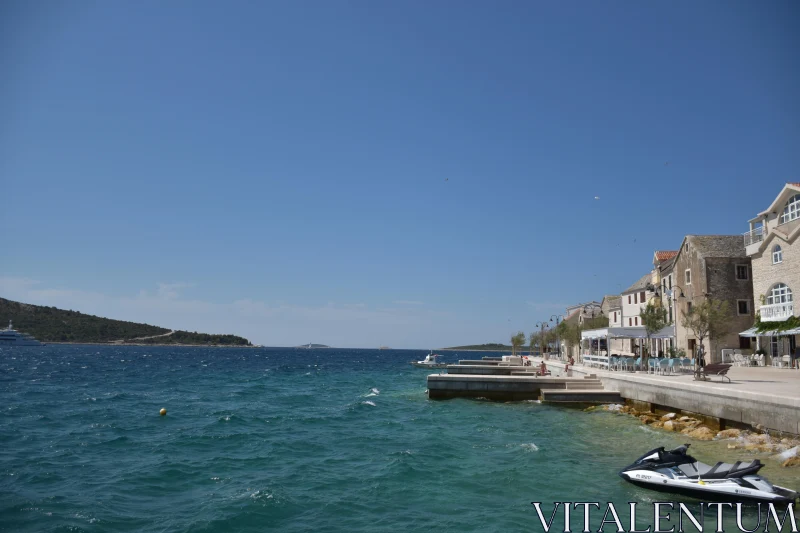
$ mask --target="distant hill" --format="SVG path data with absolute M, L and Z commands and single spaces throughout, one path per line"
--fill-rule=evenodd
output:
M 31 335 L 42 342 L 103 343 L 128 344 L 174 344 L 248 346 L 252 344 L 247 339 L 233 335 L 220 335 L 181 331 L 174 331 L 164 328 L 145 324 L 109 319 L 81 313 L 77 311 L 58 309 L 54 307 L 40 306 L 16 302 L 0 298 L 0 328 L 5 327 L 7 320 L 13 320 L 14 329 Z
M 488 351 L 511 351 L 512 349 L 511 345 L 506 345 L 494 343 L 488 343 L 490 344 L 472 345 L 462 346 L 446 348 L 442 348 L 442 350 L 470 350 L 481 351 L 479 350 Z

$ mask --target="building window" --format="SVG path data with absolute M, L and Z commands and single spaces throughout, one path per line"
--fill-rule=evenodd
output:
M 782 283 L 779 283 L 772 287 L 766 299 L 767 305 L 779 304 L 784 303 L 789 303 L 793 301 L 792 292 L 788 287 L 788 286 Z
M 634 325 L 638 326 L 639 325 L 638 320 L 639 317 L 637 316 L 638 317 L 634 317 Z
M 736 265 L 736 280 L 749 280 L 748 265 L 741 265 Z
M 629 316 L 629 326 L 632 326 L 632 320 Z
M 637 295 L 635 292 L 633 295 L 633 303 L 635 304 L 639 303 L 637 301 Z
M 691 271 L 690 269 L 686 269 L 685 272 L 685 283 L 688 285 L 692 284 L 691 283 Z
M 645 303 L 646 298 L 645 297 L 645 293 L 646 292 L 642 291 L 639 296 L 640 298 L 640 303 Z
M 668 278 L 669 286 L 668 288 L 671 290 L 672 288 L 672 274 L 670 274 Z
M 775 264 L 782 263 L 782 249 L 779 245 L 775 245 L 773 249 L 772 254 L 772 263 Z
M 615 324 L 617 320 L 617 312 L 614 312 L 614 316 L 613 320 Z
M 687 302 L 687 314 L 691 313 L 693 305 L 692 306 L 692 302 Z
M 628 303 L 631 304 L 631 295 L 628 295 Z
M 750 304 L 749 300 L 737 300 L 738 311 L 738 315 L 742 316 L 743 315 L 750 315 Z
M 796 194 L 789 199 L 785 207 L 781 216 L 781 224 L 783 224 L 799 218 L 800 218 L 800 194 Z

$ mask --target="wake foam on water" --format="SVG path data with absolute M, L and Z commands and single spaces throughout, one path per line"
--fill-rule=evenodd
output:
M 529 452 L 535 452 L 539 451 L 539 447 L 534 443 L 522 443 L 524 444 L 520 444 L 520 446 L 524 451 Z
M 374 407 L 377 405 L 374 402 L 370 401 L 365 401 L 361 403 L 364 405 L 369 405 Z

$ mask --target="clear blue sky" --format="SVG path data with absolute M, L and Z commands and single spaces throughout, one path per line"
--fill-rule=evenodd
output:
M 685 234 L 736 234 L 747 230 L 747 220 L 769 204 L 786 181 L 800 181 L 800 2 L 471 2 L 403 1 L 215 2 L 0 2 L 0 185 L 2 189 L 0 267 L 0 296 L 191 330 L 239 333 L 260 344 L 283 345 L 316 342 L 340 346 L 428 347 L 502 340 L 569 305 L 620 291 L 648 272 L 655 249 L 675 249 Z

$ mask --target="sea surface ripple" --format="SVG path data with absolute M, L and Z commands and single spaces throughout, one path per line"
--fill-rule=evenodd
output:
M 538 531 L 541 527 L 530 502 L 579 501 L 649 502 L 664 499 L 621 481 L 616 472 L 650 448 L 681 444 L 681 437 L 644 429 L 634 418 L 614 413 L 554 407 L 533 402 L 501 403 L 476 400 L 428 401 L 424 371 L 407 364 L 424 357 L 423 351 L 323 349 L 319 350 L 51 345 L 33 348 L 0 348 L 0 528 L 11 531 L 414 531 Z M 725 447 L 721 442 L 693 447 L 700 460 L 715 460 Z M 797 485 L 772 464 L 763 471 L 776 482 Z M 449 354 L 444 359 L 477 358 L 482 354 Z M 158 416 L 163 406 L 169 415 Z

